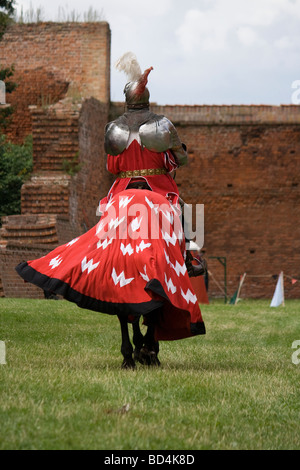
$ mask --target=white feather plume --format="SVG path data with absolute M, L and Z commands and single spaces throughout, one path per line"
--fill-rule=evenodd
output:
M 125 73 L 127 77 L 128 81 L 136 81 L 142 74 L 141 68 L 134 53 L 130 52 L 127 52 L 117 60 L 115 64 L 115 68 L 120 71 Z

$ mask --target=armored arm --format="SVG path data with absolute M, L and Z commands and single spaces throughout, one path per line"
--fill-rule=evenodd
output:
M 173 124 L 164 116 L 158 116 L 154 119 L 152 119 L 141 126 L 139 132 L 142 144 L 151 151 L 162 152 L 169 150 L 172 152 L 179 166 L 185 165 L 187 162 L 187 154 L 185 145 L 180 140 Z
M 130 132 L 128 127 L 125 123 L 119 122 L 114 121 L 107 124 L 105 128 L 105 134 L 104 145 L 106 153 L 114 156 L 119 155 L 126 148 Z
M 171 140 L 171 145 L 170 149 L 175 157 L 179 166 L 182 166 L 186 164 L 188 159 L 186 145 L 181 142 L 178 136 L 176 129 L 173 124 L 169 121 L 169 125 Z

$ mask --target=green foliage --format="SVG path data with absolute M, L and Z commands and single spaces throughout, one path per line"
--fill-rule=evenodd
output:
M 75 156 L 70 160 L 66 159 L 64 159 L 62 163 L 62 170 L 71 176 L 75 176 L 74 175 L 79 172 L 82 166 L 80 162 L 79 164 L 78 158 L 79 160 L 79 152 L 76 152 Z
M 8 79 L 13 76 L 14 72 L 14 65 L 11 66 L 3 69 L 0 69 L 0 80 L 5 82 L 6 93 L 11 93 L 15 90 L 18 85 L 16 83 Z M 0 110 L 0 131 L 3 130 L 9 125 L 10 121 L 13 111 L 13 107 L 10 106 Z
M 13 21 L 12 16 L 14 14 L 15 8 L 14 10 L 15 0 L 0 0 L 0 40 L 3 35 L 7 26 Z
M 16 89 L 17 85 L 14 81 L 8 80 L 7 79 L 13 76 L 15 69 L 13 64 L 11 67 L 3 68 L 5 69 L 0 69 L 0 79 L 1 81 L 5 81 L 6 91 L 6 93 L 10 93 Z
M 23 145 L 17 145 L 6 141 L 4 136 L 0 136 L 0 218 L 4 215 L 11 215 L 20 213 L 21 207 L 21 187 L 24 182 L 29 176 L 32 170 L 32 136 L 27 137 Z
M 15 0 L 0 0 L 0 9 L 4 9 L 7 13 L 8 14 L 13 14 L 14 10 L 14 8 Z

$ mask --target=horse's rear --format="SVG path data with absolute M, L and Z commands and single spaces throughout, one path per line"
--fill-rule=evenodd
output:
M 179 339 L 206 333 L 197 299 L 190 282 L 186 264 L 185 241 L 180 216 L 180 209 L 173 207 L 165 197 L 148 190 L 131 188 L 120 193 L 110 201 L 98 225 L 99 244 L 104 248 L 101 256 L 105 256 L 105 264 L 112 273 L 110 281 L 105 283 L 107 290 L 106 294 L 114 298 L 117 304 L 117 313 L 121 323 L 122 341 L 123 367 L 135 367 L 135 360 L 148 365 L 159 365 L 158 354 L 158 341 Z M 142 336 L 139 327 L 138 319 L 141 315 L 148 326 L 146 336 Z M 134 351 L 129 339 L 127 323 L 128 318 L 133 324 L 133 335 Z

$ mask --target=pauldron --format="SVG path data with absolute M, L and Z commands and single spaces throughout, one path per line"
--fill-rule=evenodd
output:
M 127 145 L 130 133 L 129 127 L 125 124 L 113 121 L 106 126 L 105 131 L 105 137 L 104 142 L 106 154 L 107 153 L 114 156 L 118 155 L 124 151 Z
M 136 133 L 139 139 L 141 145 L 151 151 L 160 152 L 171 150 L 180 166 L 187 163 L 187 153 L 177 134 L 175 127 L 166 117 L 156 115 L 150 112 L 144 113 L 131 113 L 126 116 L 126 114 L 108 124 L 105 130 L 105 151 L 111 155 L 118 155 L 126 149 L 130 136 L 132 132 Z

